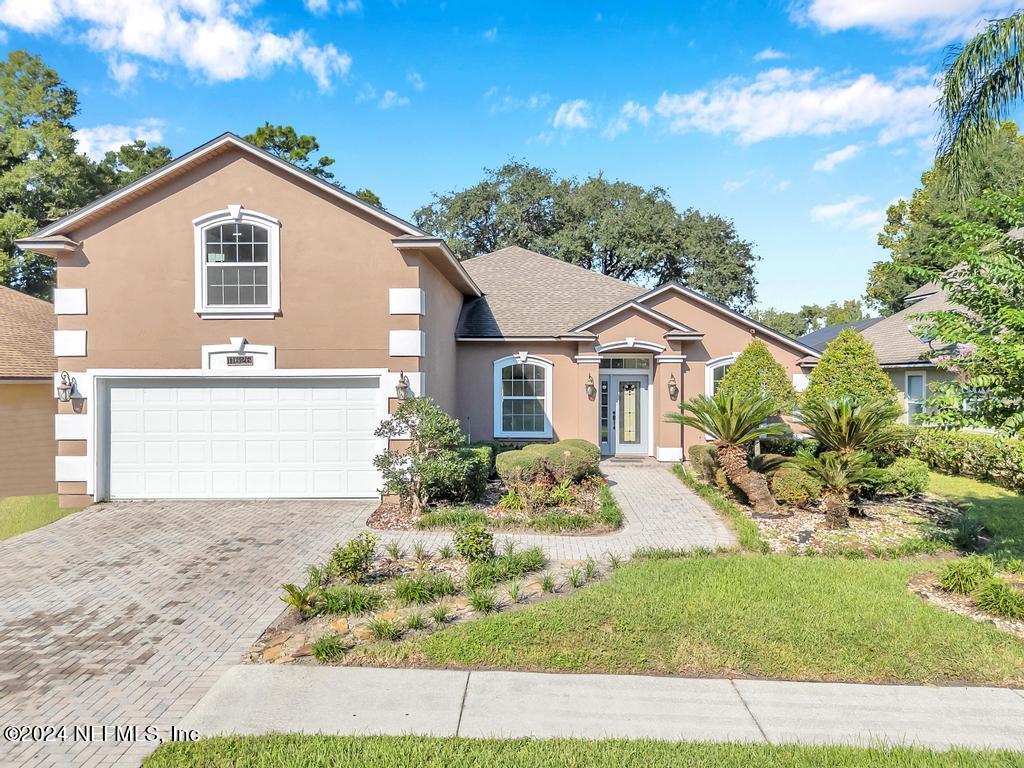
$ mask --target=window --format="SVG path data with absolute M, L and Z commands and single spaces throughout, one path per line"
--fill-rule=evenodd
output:
M 650 358 L 644 357 L 635 357 L 631 358 L 627 357 L 616 357 L 614 358 L 602 358 L 600 364 L 600 368 L 605 369 L 628 369 L 635 370 L 640 369 L 645 370 L 650 368 Z
M 193 221 L 196 232 L 196 312 L 203 316 L 248 318 L 253 317 L 272 317 L 279 309 L 279 222 L 271 217 L 231 205 L 228 210 L 213 213 Z
M 494 437 L 548 437 L 552 435 L 550 416 L 551 410 L 551 363 L 540 358 L 521 355 L 498 360 L 494 364 Z
M 905 379 L 905 386 L 904 393 L 907 411 L 907 420 L 909 424 L 913 424 L 924 413 L 925 387 L 925 382 L 926 378 L 924 373 L 907 373 Z
M 705 376 L 705 390 L 708 397 L 713 396 L 724 377 L 728 369 L 735 361 L 735 354 L 710 360 L 706 363 Z

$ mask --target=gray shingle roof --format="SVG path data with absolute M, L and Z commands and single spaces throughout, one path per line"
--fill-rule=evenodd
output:
M 56 327 L 53 305 L 45 301 L 0 285 L 0 378 L 49 378 L 56 370 L 56 360 L 53 355 L 53 332 Z
M 849 328 L 861 331 L 880 321 L 883 318 L 871 318 L 862 320 L 835 324 L 818 329 L 797 338 L 797 340 L 819 351 L 823 351 L 826 345 L 839 335 L 842 330 Z
M 464 261 L 463 266 L 484 293 L 483 297 L 468 301 L 463 308 L 458 330 L 459 337 L 551 337 L 566 333 L 578 325 L 604 312 L 645 293 L 644 288 L 607 276 L 516 246 L 512 246 Z
M 893 366 L 901 364 L 916 364 L 927 363 L 928 345 L 912 334 L 909 327 L 919 322 L 913 316 L 932 311 L 950 309 L 954 306 L 949 302 L 945 291 L 939 287 L 938 290 L 862 331 L 864 337 L 871 342 L 882 365 Z

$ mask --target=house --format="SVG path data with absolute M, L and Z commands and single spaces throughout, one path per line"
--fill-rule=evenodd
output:
M 600 444 L 604 453 L 679 461 L 686 447 L 705 436 L 662 419 L 684 399 L 713 390 L 727 367 L 752 338 L 762 339 L 799 384 L 805 379 L 798 360 L 817 357 L 817 351 L 678 284 L 646 289 L 518 248 L 508 248 L 460 263 L 442 240 L 227 133 L 19 242 L 19 246 L 56 255 L 57 265 L 55 348 L 59 370 L 75 380 L 75 390 L 57 408 L 57 478 L 67 507 L 106 498 L 373 497 L 380 486 L 371 458 L 387 447 L 373 430 L 403 395 L 429 396 L 458 419 L 471 439 L 520 442 L 583 438 Z
M 53 306 L 47 302 L 0 285 L 0 497 L 54 493 L 57 489 L 54 473 L 54 455 L 56 451 L 53 422 L 56 409 L 53 396 L 53 378 L 57 363 L 52 352 L 53 331 L 56 325 Z
M 952 372 L 938 369 L 929 359 L 932 349 L 928 342 L 914 334 L 915 316 L 927 312 L 952 308 L 944 290 L 936 282 L 929 282 L 905 297 L 903 309 L 887 317 L 861 321 L 857 329 L 873 346 L 880 363 L 897 389 L 903 411 L 901 420 L 907 424 L 923 411 L 927 389 L 931 384 L 951 380 Z M 835 338 L 844 327 L 857 324 L 836 324 L 799 337 L 800 341 L 823 352 L 828 342 Z M 809 367 L 813 367 L 813 361 L 806 361 Z

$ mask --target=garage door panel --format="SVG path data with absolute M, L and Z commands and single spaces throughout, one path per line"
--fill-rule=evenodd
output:
M 109 390 L 109 495 L 114 498 L 294 497 L 375 496 L 381 481 L 371 462 L 382 445 L 372 434 L 379 421 L 377 380 L 287 382 L 253 381 L 242 384 L 208 381 L 115 383 Z

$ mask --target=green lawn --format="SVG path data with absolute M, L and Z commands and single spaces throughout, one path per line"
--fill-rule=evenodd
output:
M 677 743 L 645 740 L 487 740 L 456 738 L 400 737 L 274 736 L 213 738 L 192 743 L 165 744 L 143 762 L 145 768 L 358 768 L 604 768 L 857 768 L 1002 768 L 1022 764 L 1022 755 L 1006 751 L 936 751 L 906 748 L 865 748 L 822 746 L 769 745 L 690 742 Z
M 995 538 L 989 552 L 1001 558 L 1024 558 L 1024 497 L 1000 487 L 968 478 L 948 476 L 932 472 L 930 476 L 929 492 L 959 504 L 979 519 Z
M 78 510 L 72 509 L 59 509 L 58 498 L 56 494 L 9 497 L 0 498 L 0 541 L 53 522 Z
M 1024 640 L 925 603 L 906 589 L 910 575 L 937 566 L 935 561 L 871 561 L 781 556 L 734 555 L 683 559 L 638 560 L 619 568 L 610 579 L 567 597 L 480 619 L 394 645 L 373 645 L 352 655 L 353 663 L 396 663 L 504 669 L 754 677 L 803 680 L 1018 685 L 1024 683 Z

